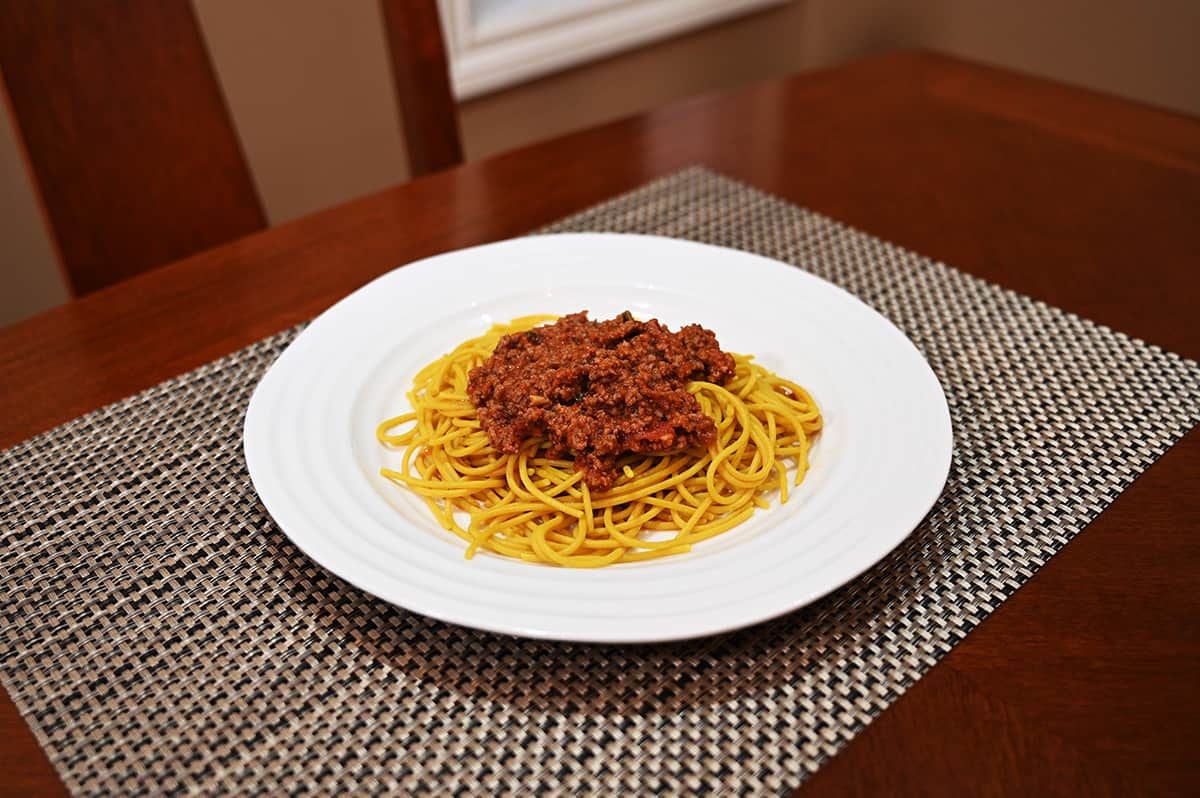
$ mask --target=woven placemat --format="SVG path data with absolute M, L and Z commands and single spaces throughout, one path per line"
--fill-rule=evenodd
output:
M 554 231 L 597 230 L 655 233 L 744 249 L 797 264 L 849 289 L 895 322 L 925 354 L 945 387 L 953 417 L 957 450 L 946 492 L 918 530 L 880 565 L 819 603 L 772 622 L 733 634 L 665 646 L 594 646 L 513 639 L 447 625 L 383 604 L 324 571 L 292 546 L 260 507 L 245 471 L 240 440 L 244 410 L 255 384 L 297 331 L 283 333 L 1 453 L 2 556 L 0 560 L 0 651 L 4 684 L 71 790 L 91 794 L 265 793 L 602 794 L 782 794 L 802 782 L 1000 604 L 1200 418 L 1200 367 L 1189 361 L 951 269 L 707 171 L 694 167 L 552 226 Z

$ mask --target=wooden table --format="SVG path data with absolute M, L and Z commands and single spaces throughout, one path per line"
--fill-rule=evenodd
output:
M 313 316 L 356 287 L 401 263 L 443 251 L 517 235 L 693 162 L 703 164 L 912 249 L 1192 358 L 1200 349 L 1200 120 L 929 54 L 901 54 L 692 100 L 426 178 L 293 222 L 180 262 L 0 331 L 0 445 L 5 447 Z M 1193 430 L 1076 539 L 802 789 L 804 796 L 855 794 L 1180 794 L 1200 782 L 1200 446 L 1200 432 Z M 0 709 L 0 790 L 16 794 L 62 793 L 55 773 L 5 695 Z

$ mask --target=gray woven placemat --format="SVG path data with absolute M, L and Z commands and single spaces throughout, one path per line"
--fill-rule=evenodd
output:
M 638 647 L 577 645 L 512 639 L 442 624 L 384 604 L 336 579 L 296 550 L 261 509 L 245 472 L 240 437 L 244 409 L 258 378 L 296 333 L 288 331 L 0 453 L 0 507 L 4 507 L 0 567 L 0 648 L 3 682 L 71 790 L 92 794 L 266 793 L 604 794 L 783 793 L 802 782 L 1000 604 L 1200 418 L 1200 367 L 1174 355 L 953 270 L 696 167 L 556 224 L 552 229 L 658 233 L 740 248 L 798 264 L 847 288 L 897 323 L 923 351 L 946 388 L 955 426 L 956 454 L 946 492 L 920 528 L 881 564 L 847 587 L 805 610 L 742 632 L 680 644 Z

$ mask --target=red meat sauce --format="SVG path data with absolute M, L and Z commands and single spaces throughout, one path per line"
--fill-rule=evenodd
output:
M 618 478 L 617 457 L 626 453 L 659 453 L 709 445 L 716 437 L 715 423 L 703 414 L 696 399 L 685 390 L 689 382 L 699 380 L 724 385 L 734 376 L 734 358 L 721 350 L 714 333 L 698 325 L 689 325 L 673 333 L 656 320 L 638 322 L 628 311 L 608 321 L 590 321 L 585 311 L 563 317 L 552 324 L 501 338 L 492 356 L 469 373 L 468 396 L 494 449 L 502 453 L 517 453 L 524 442 L 534 437 L 547 440 L 549 457 L 573 457 L 590 490 L 608 491 Z

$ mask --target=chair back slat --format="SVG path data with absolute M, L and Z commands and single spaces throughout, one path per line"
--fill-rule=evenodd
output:
M 463 160 L 456 104 L 451 90 L 447 56 L 436 0 L 380 0 L 393 71 L 393 78 L 406 139 L 411 175 L 416 177 L 460 164 Z
M 42 206 L 72 291 L 79 295 L 265 227 L 266 219 L 189 0 L 9 0 L 0 16 L 0 70 Z

